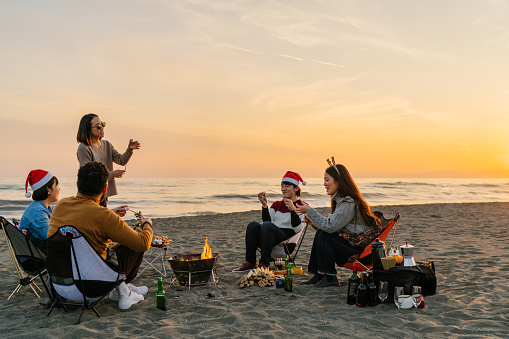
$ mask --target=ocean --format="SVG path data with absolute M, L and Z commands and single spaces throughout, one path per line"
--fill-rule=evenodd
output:
M 108 207 L 114 207 L 126 204 L 134 211 L 141 211 L 145 216 L 155 218 L 249 211 L 261 208 L 256 195 L 262 191 L 266 192 L 269 202 L 281 199 L 280 184 L 281 178 L 123 178 L 117 180 L 118 195 L 109 199 Z M 371 206 L 382 205 L 475 202 L 501 202 L 509 201 L 509 179 L 454 179 L 432 178 L 428 179 L 369 178 L 360 178 L 355 181 Z M 0 177 L 0 215 L 9 218 L 20 218 L 24 210 L 33 201 L 24 197 L 24 186 L 25 178 Z M 329 198 L 325 193 L 322 178 L 310 178 L 302 189 L 302 198 L 313 207 L 325 207 L 330 205 Z M 61 190 L 60 198 L 76 194 L 76 177 L 59 178 Z M 134 219 L 134 214 L 129 212 L 124 219 Z

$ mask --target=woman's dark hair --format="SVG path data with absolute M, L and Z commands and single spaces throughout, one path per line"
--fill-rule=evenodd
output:
M 92 196 L 96 196 L 100 194 L 104 188 L 107 183 L 109 176 L 109 171 L 103 163 L 99 162 L 92 161 L 87 163 L 79 169 L 78 174 L 77 180 L 78 192 L 85 195 Z
M 354 201 L 366 225 L 372 226 L 381 225 L 380 219 L 373 214 L 368 204 L 367 204 L 346 167 L 340 164 L 336 164 L 335 167 L 331 166 L 326 169 L 326 173 L 330 175 L 339 185 L 338 189 L 336 193 L 342 197 L 350 196 Z M 331 199 L 331 213 L 334 212 L 337 204 L 335 200 Z
M 54 175 L 45 185 L 36 190 L 32 193 L 32 199 L 35 201 L 41 201 L 47 199 L 49 195 L 48 190 L 48 189 L 52 189 L 51 188 L 56 181 L 57 186 L 59 184 L 58 180 Z
M 299 197 L 301 196 L 301 191 L 300 187 L 294 184 L 287 181 L 282 181 L 282 184 L 285 183 L 283 184 L 290 185 L 290 184 L 294 187 L 299 189 L 296 192 L 296 196 Z
M 77 134 L 77 142 L 79 143 L 83 143 L 89 146 L 91 146 L 91 131 L 92 127 L 91 125 L 91 121 L 94 117 L 98 117 L 99 116 L 93 113 L 90 113 L 85 115 L 81 118 Z

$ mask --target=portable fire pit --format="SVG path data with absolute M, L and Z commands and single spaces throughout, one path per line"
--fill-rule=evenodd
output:
M 202 253 L 188 253 L 186 252 L 180 255 L 174 256 L 168 260 L 172 269 L 175 278 L 172 281 L 172 285 L 177 283 L 182 286 L 188 286 L 189 288 L 192 286 L 206 285 L 210 283 L 216 285 L 217 279 L 217 274 L 215 271 L 215 266 L 219 253 L 211 253 L 212 258 L 202 259 Z

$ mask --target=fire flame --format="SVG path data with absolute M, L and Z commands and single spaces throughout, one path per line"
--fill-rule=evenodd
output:
M 212 252 L 210 247 L 208 244 L 208 237 L 206 237 L 205 242 L 205 244 L 203 248 L 203 252 L 201 255 L 201 259 L 209 259 L 213 257 L 212 254 Z

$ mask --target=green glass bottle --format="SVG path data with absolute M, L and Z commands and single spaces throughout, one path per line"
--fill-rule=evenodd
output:
M 288 253 L 285 257 L 285 268 L 287 268 L 289 263 L 289 257 Z
M 285 291 L 292 292 L 293 278 L 292 273 L 291 266 L 289 263 L 287 266 L 287 273 L 285 277 L 285 281 L 284 286 Z
M 161 276 L 158 280 L 158 286 L 156 294 L 156 307 L 162 310 L 166 311 L 165 296 L 165 292 L 164 292 L 162 279 Z

